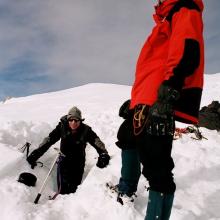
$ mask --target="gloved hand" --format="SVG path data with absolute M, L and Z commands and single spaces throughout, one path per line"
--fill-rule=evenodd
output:
M 31 167 L 33 170 L 36 165 L 37 167 L 37 161 L 41 155 L 39 153 L 37 149 L 33 151 L 27 158 L 28 159 L 26 159 L 31 166 Z
M 128 101 L 125 101 L 122 105 L 119 110 L 119 116 L 125 119 L 127 119 L 129 116 L 131 112 L 130 108 L 129 110 L 130 104 L 130 100 L 126 100 Z
M 147 129 L 147 133 L 151 135 L 161 136 L 166 135 L 173 135 L 174 133 L 175 122 L 174 121 L 174 113 L 173 104 L 179 97 L 179 92 L 176 90 L 167 85 L 163 84 L 159 87 L 158 94 L 158 98 L 156 102 L 150 107 L 148 115 L 148 122 L 146 127 Z
M 109 163 L 110 157 L 107 153 L 103 153 L 99 155 L 98 160 L 96 164 L 97 167 L 102 168 L 106 167 Z

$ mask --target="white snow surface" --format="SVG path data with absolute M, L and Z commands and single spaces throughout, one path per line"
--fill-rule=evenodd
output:
M 121 160 L 120 151 L 115 144 L 117 131 L 123 120 L 118 115 L 118 110 L 121 104 L 130 97 L 131 87 L 127 86 L 111 84 L 100 84 L 90 84 L 66 90 L 17 98 L 12 98 L 0 104 L 0 211 L 0 220 L 95 220 L 99 219 L 106 220 L 140 220 L 144 219 L 148 199 L 147 182 L 142 175 L 138 186 L 137 197 L 133 203 L 122 205 L 116 201 L 115 197 L 110 195 L 105 186 L 106 182 L 117 183 L 120 176 Z M 175 140 L 172 153 L 175 163 L 174 173 L 177 186 L 171 220 L 220 220 L 220 133 L 202 128 L 202 133 L 208 140 L 195 140 L 191 138 L 193 134 L 184 134 L 181 139 Z M 59 142 L 50 148 L 39 160 L 44 163 L 44 167 L 37 167 L 32 171 L 25 159 L 25 155 L 20 149 L 27 141 L 31 143 L 31 150 L 35 149 L 56 125 L 61 117 L 74 105 L 78 106 L 82 111 L 85 123 L 91 126 L 104 142 L 112 158 L 107 168 L 100 169 L 95 166 L 97 159 L 97 152 L 88 144 L 86 151 L 86 166 L 83 181 L 75 194 L 65 195 L 60 195 L 54 200 L 48 200 L 48 196 L 54 195 L 56 188 L 56 173 L 55 168 L 37 205 L 33 202 L 47 174 L 56 154 L 54 147 L 59 147 Z M 205 83 L 201 106 L 208 104 L 213 100 L 220 100 L 220 73 L 211 75 L 205 75 Z M 36 187 L 29 187 L 16 181 L 21 172 L 30 172 L 36 175 L 38 179 Z M 186 127 L 186 124 L 177 123 L 177 127 Z

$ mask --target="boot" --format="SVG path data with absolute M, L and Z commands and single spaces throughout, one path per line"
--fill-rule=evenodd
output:
M 146 215 L 145 220 L 169 220 L 170 215 L 172 207 L 174 196 L 174 194 L 166 194 L 150 190 L 149 193 L 148 203 Z

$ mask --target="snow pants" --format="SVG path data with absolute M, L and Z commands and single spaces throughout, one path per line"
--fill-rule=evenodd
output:
M 173 175 L 172 171 L 174 167 L 174 163 L 171 154 L 173 140 L 173 136 L 157 136 L 147 135 L 144 131 L 137 139 L 137 145 L 139 152 L 141 163 L 143 164 L 143 168 L 142 172 L 143 174 L 149 182 L 150 190 L 163 193 L 172 194 L 175 192 L 176 186 L 173 179 Z
M 126 196 L 131 196 L 137 191 L 137 187 L 138 183 L 141 173 L 140 161 L 138 152 L 136 148 L 134 149 L 122 149 L 121 156 L 122 163 L 121 172 L 121 177 L 119 181 L 118 188 L 119 192 L 128 195 Z
M 79 158 L 76 160 L 72 158 L 66 158 L 61 156 L 59 159 L 57 169 L 57 179 L 58 193 L 62 194 L 66 194 L 73 193 L 77 190 L 78 185 L 80 185 L 82 180 L 83 174 L 84 173 L 85 159 L 83 158 L 79 159 Z
M 148 204 L 147 207 L 146 215 L 144 220 L 156 220 L 154 219 L 163 220 L 169 220 L 173 203 L 174 195 L 175 194 L 165 194 L 158 192 L 154 192 L 156 191 L 149 190 Z

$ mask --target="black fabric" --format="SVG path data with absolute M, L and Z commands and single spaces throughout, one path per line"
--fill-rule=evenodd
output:
M 157 117 L 153 116 L 155 117 L 150 116 L 149 119 L 148 123 L 146 125 L 146 131 L 149 135 L 158 136 L 164 136 L 169 135 L 173 136 L 174 132 L 174 117 L 171 115 L 167 116 L 166 117 L 166 118 Z
M 18 180 L 18 182 L 22 183 L 28 186 L 35 186 L 36 184 L 37 178 L 34 174 L 25 172 L 24 172 L 20 174 Z
M 186 114 L 193 116 L 198 119 L 199 109 L 202 93 L 202 89 L 200 88 L 190 88 L 188 89 L 182 89 L 180 95 L 180 99 L 175 102 L 174 108 L 176 111 L 180 111 L 185 113 Z M 176 116 L 176 118 L 175 119 L 181 122 L 188 123 L 192 123 L 191 121 L 183 120 L 183 119 Z M 193 104 L 193 105 L 191 104 L 192 102 Z M 189 99 L 190 96 L 190 101 Z
M 175 89 L 179 90 L 183 87 L 185 78 L 193 74 L 196 69 L 198 68 L 200 61 L 200 47 L 198 41 L 197 41 L 193 39 L 186 39 L 185 42 L 184 51 L 181 59 L 177 66 L 176 66 L 173 70 L 174 75 L 170 77 L 168 81 L 167 80 L 167 84 Z
M 172 135 L 173 137 L 174 131 L 174 113 L 173 104 L 178 98 L 179 100 L 179 92 L 171 87 L 163 83 L 160 87 L 158 91 L 158 98 L 156 102 L 150 107 L 148 115 L 148 120 L 146 126 L 147 130 L 146 128 L 148 134 L 157 136 L 166 135 Z
M 173 15 L 177 12 L 182 8 L 184 8 L 182 7 L 187 8 L 192 10 L 196 10 L 200 12 L 200 10 L 197 4 L 192 0 L 179 0 L 173 7 L 170 11 L 167 17 L 166 16 L 166 21 L 167 19 L 170 23 L 171 22 Z
M 75 160 L 72 160 L 71 158 L 60 156 L 58 163 L 57 170 L 57 180 L 58 192 L 61 194 L 65 194 L 74 193 L 77 189 L 78 185 L 81 183 L 84 171 L 85 161 L 83 158 L 75 158 Z
M 119 110 L 119 116 L 125 119 L 127 119 L 132 114 L 132 110 L 129 109 L 130 105 L 130 100 L 126 100 L 128 101 L 125 101 L 122 105 Z
M 43 153 L 39 150 L 37 149 L 33 151 L 26 159 L 30 165 L 33 170 L 35 166 L 37 166 L 36 160 L 37 161 L 39 159 L 42 154 Z
M 217 101 L 212 101 L 212 103 L 211 103 L 207 106 L 202 107 L 200 111 L 199 112 L 199 121 L 198 125 L 199 127 L 203 127 L 207 128 L 211 130 L 220 130 L 220 103 Z
M 117 146 L 122 149 L 131 149 L 135 148 L 135 139 L 133 127 L 133 118 L 131 117 L 127 118 L 129 119 L 124 120 L 122 124 L 120 125 L 117 135 L 118 142 L 117 140 L 116 144 Z
M 106 149 L 100 147 L 97 143 L 97 138 L 99 138 L 96 133 L 92 130 L 92 128 L 87 125 L 83 123 L 81 124 L 76 133 L 72 133 L 71 129 L 69 127 L 68 122 L 66 118 L 66 116 L 64 116 L 61 120 L 61 124 L 59 129 L 59 133 L 61 133 L 61 141 L 60 148 L 62 152 L 66 155 L 77 155 L 79 152 L 79 155 L 85 155 L 85 150 L 87 143 L 91 144 L 96 150 L 98 154 L 106 153 Z M 71 146 L 73 147 L 68 147 Z
M 106 167 L 109 163 L 110 157 L 108 154 L 102 153 L 104 154 L 99 155 L 98 160 L 96 164 L 97 167 L 102 168 Z
M 174 193 L 176 188 L 173 178 L 173 174 L 172 171 L 174 167 L 174 163 L 171 154 L 173 138 L 172 136 L 162 136 L 156 137 L 158 136 L 147 135 L 146 133 L 142 132 L 141 136 L 138 139 L 137 144 L 139 152 L 141 163 L 143 164 L 143 168 L 142 172 L 149 182 L 150 188 L 152 190 L 164 193 Z
M 65 135 L 65 138 L 61 138 L 60 149 L 62 153 L 68 157 L 73 157 L 71 158 L 80 157 L 85 157 L 85 151 L 86 143 L 84 139 L 82 142 L 81 138 L 82 132 L 83 134 L 84 126 L 81 126 L 77 132 L 75 133 L 73 133 L 69 132 L 68 135 Z
M 171 103 L 171 104 L 175 102 L 175 101 L 179 99 L 179 92 L 168 85 L 165 83 L 168 81 L 164 81 L 159 88 L 158 93 L 158 101 L 163 102 Z
M 185 77 L 187 77 L 193 74 L 195 70 L 199 65 L 200 61 L 200 47 L 198 41 L 197 41 L 193 39 L 186 39 L 185 42 L 184 52 L 181 60 L 177 67 L 174 70 L 174 75 L 180 74 L 184 76 Z

